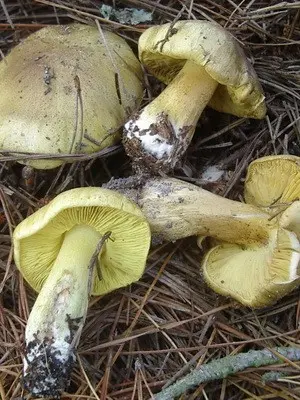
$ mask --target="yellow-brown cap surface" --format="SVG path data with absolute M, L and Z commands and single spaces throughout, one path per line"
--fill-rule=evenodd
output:
M 143 94 L 142 72 L 140 64 L 125 40 L 111 32 L 103 31 L 103 38 L 96 27 L 78 24 L 62 26 L 50 26 L 42 29 L 31 35 L 13 49 L 0 63 L 0 149 L 9 151 L 50 154 L 54 155 L 74 153 L 91 153 L 107 147 L 120 139 L 116 131 L 121 128 L 129 112 L 137 109 Z M 27 161 L 26 163 L 36 168 L 46 169 L 55 167 L 63 163 L 63 159 L 54 159 Z

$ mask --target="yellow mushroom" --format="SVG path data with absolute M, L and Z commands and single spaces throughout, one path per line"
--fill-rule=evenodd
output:
M 300 200 L 300 157 L 289 155 L 275 155 L 260 158 L 250 163 L 247 172 L 244 188 L 244 196 L 247 203 L 255 205 L 269 213 L 270 215 L 274 216 L 287 208 L 296 200 Z
M 253 307 L 262 307 L 273 303 L 298 286 L 300 282 L 299 277 L 300 272 L 299 261 L 300 249 L 299 245 L 300 235 L 300 179 L 300 157 L 288 155 L 274 155 L 260 158 L 250 163 L 245 181 L 244 194 L 246 202 L 256 206 L 269 215 L 269 220 L 274 222 L 276 228 L 272 232 L 268 241 L 265 245 L 245 247 L 223 243 L 211 249 L 205 257 L 202 265 L 204 276 L 208 284 L 217 292 L 224 295 L 229 295 L 244 304 Z
M 155 172 L 162 170 L 166 172 L 173 169 L 180 160 L 187 148 L 193 136 L 197 122 L 203 110 L 207 105 L 219 111 L 229 113 L 234 115 L 260 119 L 265 116 L 266 110 L 263 92 L 255 72 L 242 50 L 233 36 L 218 24 L 206 21 L 177 21 L 173 27 L 170 23 L 149 28 L 142 34 L 139 40 L 139 58 L 149 72 L 169 86 L 153 101 L 126 123 L 123 136 L 123 140 L 126 151 L 133 160 L 137 168 L 151 170 Z
M 89 294 L 102 295 L 138 280 L 143 273 L 150 243 L 150 230 L 147 222 L 138 207 L 119 193 L 99 188 L 90 187 L 70 190 L 59 195 L 48 204 L 27 218 L 16 227 L 13 237 L 15 263 L 26 280 L 39 294 L 28 319 L 25 335 L 26 346 L 24 363 L 23 380 L 25 386 L 34 396 L 59 396 L 68 385 L 69 377 L 75 358 L 74 351 L 79 340 L 88 305 Z M 90 266 L 93 255 L 100 268 L 100 277 Z M 95 253 L 98 245 L 109 231 L 110 236 L 99 250 L 99 254 Z
M 205 280 L 210 287 L 219 294 L 232 297 L 244 305 L 255 308 L 264 307 L 272 304 L 296 288 L 300 284 L 299 277 L 300 243 L 295 233 L 279 228 L 270 231 L 268 241 L 251 245 L 252 244 L 245 245 L 229 244 L 224 242 L 212 248 L 205 256 L 201 266 Z
M 31 35 L 14 48 L 0 63 L 0 150 L 33 154 L 39 153 L 53 155 L 51 159 L 29 160 L 25 163 L 35 168 L 46 169 L 57 167 L 63 163 L 65 159 L 59 159 L 59 154 L 92 153 L 116 143 L 121 138 L 118 132 L 130 113 L 137 109 L 142 97 L 142 72 L 140 64 L 129 46 L 122 38 L 111 32 L 105 31 L 101 34 L 96 27 L 78 24 L 61 26 L 48 26 Z
M 264 211 L 270 214 L 270 217 L 277 219 L 280 226 L 296 233 L 299 240 L 300 238 L 300 157 L 289 155 L 275 155 L 260 158 L 254 161 L 249 165 L 245 182 L 244 191 L 244 196 L 247 203 L 255 205 Z

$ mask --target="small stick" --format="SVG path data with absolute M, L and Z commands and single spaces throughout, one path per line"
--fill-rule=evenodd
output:
M 118 73 L 116 71 L 115 76 L 115 83 L 116 91 L 120 106 L 121 105 L 122 105 L 121 93 L 120 92 L 119 77 Z
M 101 237 L 91 258 L 88 268 L 89 272 L 88 283 L 88 294 L 90 295 L 91 291 L 93 278 L 94 267 L 96 264 L 97 275 L 101 281 L 102 277 L 101 270 L 99 265 L 98 258 L 100 252 L 105 243 L 110 237 L 112 233 L 111 231 L 108 231 Z
M 248 368 L 266 366 L 282 362 L 284 358 L 291 361 L 300 361 L 300 348 L 294 347 L 278 347 L 276 348 L 257 350 L 252 350 L 246 353 L 242 353 L 232 356 L 227 356 L 218 360 L 214 360 L 194 370 L 178 381 L 155 395 L 154 400 L 172 400 L 195 387 L 203 383 L 226 378 L 230 375 L 243 371 Z
M 185 8 L 183 7 L 178 14 L 171 23 L 166 33 L 165 38 L 157 42 L 155 46 L 154 45 L 154 50 L 158 48 L 159 44 L 160 46 L 160 47 L 159 51 L 162 52 L 163 50 L 163 48 L 166 42 L 168 42 L 170 38 L 178 32 L 177 28 L 173 28 L 176 23 L 181 17 Z
M 76 91 L 76 95 L 75 116 L 75 126 L 74 133 L 70 149 L 70 153 L 72 153 L 73 148 L 76 136 L 77 136 L 78 122 L 78 108 L 80 108 L 80 138 L 75 147 L 75 151 L 78 152 L 81 150 L 82 143 L 83 139 L 83 107 L 82 94 L 80 80 L 78 75 L 77 74 L 74 78 L 74 82 Z
M 11 161 L 26 160 L 35 159 L 33 160 L 42 159 L 56 159 L 61 160 L 66 159 L 70 161 L 84 161 L 102 157 L 104 157 L 122 149 L 122 146 L 118 144 L 119 145 L 113 145 L 93 153 L 86 154 L 84 153 L 73 154 L 67 153 L 56 154 L 44 153 L 36 153 L 22 152 L 11 150 L 0 150 L 0 162 Z M 3 154 L 10 154 L 7 156 Z M 11 155 L 12 152 L 15 155 Z
M 4 12 L 6 18 L 11 28 L 12 29 L 14 30 L 15 28 L 14 24 L 11 18 L 5 5 L 4 0 L 0 0 L 0 3 Z

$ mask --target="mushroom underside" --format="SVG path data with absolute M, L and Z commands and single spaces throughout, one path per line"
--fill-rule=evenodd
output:
M 251 246 L 246 246 L 223 243 L 211 249 L 206 255 L 203 261 L 202 266 L 204 277 L 209 286 L 218 293 L 223 295 L 232 297 L 245 305 L 252 307 L 263 307 L 273 303 L 294 289 L 299 283 L 298 275 L 299 271 L 300 249 L 299 241 L 294 233 L 280 228 L 281 229 L 271 231 L 269 243 Z

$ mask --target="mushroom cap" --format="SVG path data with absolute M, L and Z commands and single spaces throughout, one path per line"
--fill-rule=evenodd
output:
M 166 84 L 170 83 L 175 76 L 183 66 L 186 61 L 191 61 L 204 68 L 209 75 L 219 83 L 217 88 L 209 103 L 210 106 L 218 111 L 232 114 L 240 117 L 263 118 L 266 112 L 265 97 L 255 72 L 235 38 L 217 23 L 201 20 L 196 21 L 178 21 L 172 28 L 170 23 L 149 28 L 141 36 L 139 40 L 139 58 L 151 73 Z
M 87 188 L 77 188 L 61 193 L 49 203 L 21 222 L 16 228 L 13 235 L 15 263 L 26 280 L 36 291 L 40 291 L 54 263 L 63 241 L 64 233 L 76 225 L 81 224 L 92 226 L 103 235 L 108 231 L 112 232 L 111 236 L 112 240 L 108 239 L 99 257 L 102 279 L 95 274 L 94 283 L 92 294 L 97 295 L 104 294 L 113 290 L 127 285 L 139 279 L 143 273 L 151 239 L 151 235 L 148 223 L 139 208 L 124 196 L 116 192 L 101 188 L 89 187 Z
M 244 190 L 244 196 L 246 202 L 265 209 L 272 215 L 276 215 L 279 211 L 287 208 L 291 202 L 300 199 L 300 157 L 289 155 L 276 155 L 274 156 L 268 156 L 260 158 L 250 163 L 245 181 Z
M 80 24 L 72 24 L 63 26 L 48 26 L 32 34 L 10 52 L 0 64 L 0 149 L 9 151 L 50 154 L 54 155 L 74 153 L 91 153 L 111 145 L 120 139 L 119 133 L 115 133 L 124 123 L 130 110 L 134 110 L 139 106 L 143 91 L 141 65 L 124 39 L 109 31 L 103 31 L 104 40 L 96 27 Z M 56 167 L 64 163 L 62 159 L 25 161 L 35 168 L 47 169 Z M 79 79 L 81 93 L 78 96 L 78 81 L 76 75 Z M 85 137 L 81 140 L 82 135 L 91 137 L 92 141 Z
M 290 292 L 300 283 L 299 277 L 300 245 L 295 233 L 279 228 L 281 229 L 271 231 L 269 242 L 258 246 L 246 246 L 228 244 L 224 243 L 211 249 L 205 257 L 202 266 L 205 279 L 208 284 L 213 290 L 222 295 L 230 296 L 247 306 L 254 307 L 263 307 L 271 304 Z

